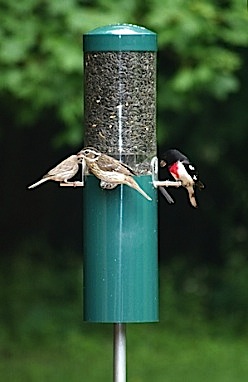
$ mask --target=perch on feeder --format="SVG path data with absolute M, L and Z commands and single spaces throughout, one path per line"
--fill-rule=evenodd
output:
M 131 168 L 112 157 L 108 155 L 101 153 L 94 148 L 90 147 L 86 147 L 79 152 L 77 156 L 85 161 L 90 172 L 100 179 L 100 184 L 101 188 L 106 189 L 111 189 L 115 188 L 118 184 L 124 184 L 135 189 L 141 194 L 148 200 L 152 200 L 139 186 L 136 181 L 132 178 L 135 174 Z

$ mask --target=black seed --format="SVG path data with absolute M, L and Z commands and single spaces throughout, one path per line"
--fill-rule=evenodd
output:
M 156 52 L 87 52 L 84 57 L 85 71 L 85 146 L 92 146 L 103 152 L 119 159 L 133 168 L 140 174 L 150 173 L 150 160 L 156 154 Z

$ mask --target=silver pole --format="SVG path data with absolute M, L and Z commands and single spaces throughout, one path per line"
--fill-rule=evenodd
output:
M 117 323 L 115 324 L 114 325 L 114 382 L 126 382 L 126 324 Z

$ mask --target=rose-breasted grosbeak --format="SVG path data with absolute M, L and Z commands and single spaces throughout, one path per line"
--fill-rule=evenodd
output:
M 77 155 L 80 158 L 85 160 L 89 171 L 102 181 L 100 184 L 102 188 L 109 189 L 115 188 L 119 184 L 125 184 L 133 188 L 143 195 L 147 200 L 152 200 L 140 187 L 137 182 L 131 177 L 135 175 L 131 168 L 130 168 L 125 164 L 120 162 L 116 159 L 112 157 L 102 153 L 92 147 L 86 147 L 80 151 Z
M 61 182 L 61 185 L 71 185 L 76 186 L 78 182 L 68 182 L 68 179 L 71 179 L 78 172 L 79 168 L 79 163 L 80 161 L 77 155 L 71 155 L 60 163 L 55 167 L 52 169 L 38 181 L 27 188 L 31 189 L 34 188 L 39 185 L 49 180 L 53 180 L 59 182 Z
M 163 167 L 167 166 L 168 170 L 175 180 L 181 181 L 182 185 L 187 189 L 189 196 L 190 203 L 193 207 L 197 207 L 197 204 L 194 191 L 194 186 L 196 186 L 200 189 L 203 189 L 204 187 L 203 183 L 198 179 L 198 172 L 196 171 L 195 166 L 191 163 L 187 157 L 179 151 L 175 149 L 171 149 L 162 154 L 160 162 L 160 166 Z

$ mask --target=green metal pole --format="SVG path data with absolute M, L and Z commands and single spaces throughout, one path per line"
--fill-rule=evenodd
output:
M 115 323 L 114 326 L 114 364 L 113 362 L 114 369 L 113 367 L 114 382 L 125 382 L 126 380 L 126 324 L 119 323 Z

